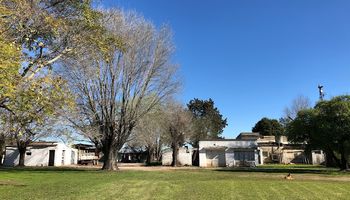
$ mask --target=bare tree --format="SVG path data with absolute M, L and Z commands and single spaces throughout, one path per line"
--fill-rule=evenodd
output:
M 291 107 L 286 107 L 284 110 L 284 118 L 290 120 L 294 120 L 297 115 L 297 113 L 301 110 L 307 109 L 311 107 L 311 103 L 310 99 L 304 96 L 300 95 L 298 97 L 293 100 L 291 105 L 289 106 Z
M 149 164 L 153 161 L 161 161 L 161 149 L 163 145 L 164 133 L 163 127 L 164 115 L 161 109 L 157 108 L 142 117 L 137 125 L 134 130 L 134 132 L 131 137 L 131 142 L 127 143 L 132 146 L 144 147 L 147 153 L 147 158 L 146 163 Z
M 191 134 L 192 126 L 192 114 L 181 105 L 177 103 L 169 103 L 166 107 L 164 120 L 164 129 L 166 137 L 165 138 L 167 142 L 171 147 L 173 152 L 172 153 L 172 166 L 177 166 L 181 163 L 178 162 L 178 156 L 179 148 L 184 145 L 186 141 L 188 141 Z
M 135 14 L 126 13 L 116 10 L 105 11 L 105 17 L 103 23 L 107 29 L 112 34 L 122 37 L 126 44 L 126 49 L 120 50 L 117 46 L 107 55 L 95 53 L 99 57 L 86 58 L 78 63 L 72 63 L 77 66 L 74 70 L 70 70 L 68 75 L 71 80 L 72 90 L 77 96 L 77 103 L 79 112 L 83 119 L 84 126 L 89 127 L 94 127 L 98 132 L 96 137 L 93 137 L 100 146 L 104 156 L 103 170 L 112 170 L 117 169 L 116 160 L 117 153 L 128 140 L 139 119 L 149 112 L 159 103 L 168 96 L 174 93 L 178 87 L 178 82 L 175 76 L 177 69 L 176 65 L 172 64 L 170 61 L 173 50 L 171 39 L 171 34 L 168 28 L 164 27 L 157 31 L 153 25 L 142 17 Z

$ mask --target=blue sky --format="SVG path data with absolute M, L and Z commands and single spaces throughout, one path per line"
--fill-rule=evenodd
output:
M 226 138 L 233 138 L 241 131 L 250 131 L 256 122 L 263 117 L 278 118 L 282 116 L 284 108 L 290 104 L 293 99 L 300 95 L 308 96 L 314 103 L 318 98 L 317 84 L 322 83 L 325 87 L 326 98 L 350 92 L 350 1 L 294 0 L 240 0 L 121 0 L 102 0 L 103 7 L 118 7 L 139 12 L 158 26 L 164 23 L 171 25 L 174 35 L 174 42 L 176 46 L 174 61 L 180 65 L 184 83 L 183 89 L 178 98 L 185 103 L 194 98 L 206 99 L 211 97 L 223 115 L 228 118 L 228 125 L 223 134 Z

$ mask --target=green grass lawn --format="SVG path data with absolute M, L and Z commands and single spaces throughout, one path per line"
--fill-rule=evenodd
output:
M 235 199 L 346 199 L 350 199 L 350 174 L 324 170 L 314 171 L 314 173 L 303 173 L 303 170 L 293 175 L 295 180 L 287 180 L 283 179 L 290 168 L 284 168 L 285 172 L 277 173 L 270 170 L 263 171 L 266 167 L 255 169 L 261 171 L 255 171 L 251 172 L 236 170 L 208 170 L 208 169 L 156 171 L 130 171 L 106 172 L 91 170 L 79 170 L 55 168 L 47 169 L 0 169 L 0 199 L 116 199 Z

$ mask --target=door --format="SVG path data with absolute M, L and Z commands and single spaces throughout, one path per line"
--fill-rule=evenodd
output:
M 207 167 L 226 167 L 225 152 L 224 150 L 208 150 L 206 151 Z
M 54 166 L 55 150 L 49 150 L 49 161 L 48 166 Z
M 71 163 L 72 165 L 75 164 L 75 151 L 71 151 Z

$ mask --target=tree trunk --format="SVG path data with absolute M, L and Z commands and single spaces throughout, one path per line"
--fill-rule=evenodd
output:
M 0 167 L 3 163 L 2 162 L 4 150 L 5 150 L 5 136 L 1 134 L 0 135 Z
M 178 155 L 179 147 L 177 145 L 173 145 L 173 149 L 172 160 L 172 165 L 173 167 L 178 166 Z
M 0 139 L 0 167 L 3 163 L 2 162 L 3 156 L 4 150 L 3 152 L 4 145 Z
M 199 166 L 199 150 L 197 149 L 193 151 L 192 160 L 192 165 L 195 166 Z
M 332 149 L 328 148 L 326 152 L 326 159 L 327 167 L 334 167 L 334 163 L 336 166 L 337 167 L 341 168 L 341 160 L 337 158 Z
M 346 154 L 346 151 L 344 143 L 342 146 L 341 144 L 341 152 L 340 150 L 341 158 L 341 167 L 340 165 L 341 170 L 349 170 L 348 157 Z
M 343 152 L 341 155 L 341 170 L 349 170 L 349 166 L 347 157 Z
M 153 160 L 153 157 L 154 149 L 151 147 L 146 148 L 148 149 L 147 152 L 147 156 L 146 163 L 147 165 L 151 164 Z
M 109 144 L 109 145 L 103 148 L 104 149 L 103 151 L 104 157 L 104 161 L 103 165 L 102 170 L 107 170 L 109 171 L 116 170 L 118 169 L 117 164 L 116 158 L 117 152 L 116 147 L 115 149 L 113 145 Z
M 18 166 L 23 167 L 25 166 L 25 159 L 26 147 L 18 147 L 19 153 L 19 162 Z

